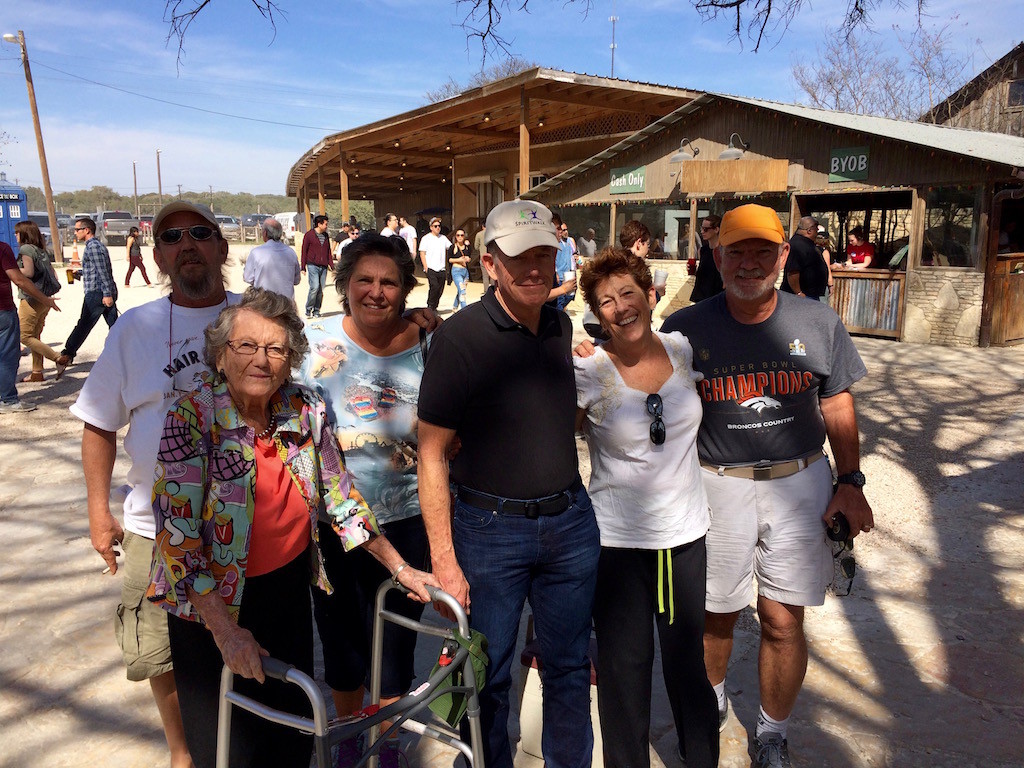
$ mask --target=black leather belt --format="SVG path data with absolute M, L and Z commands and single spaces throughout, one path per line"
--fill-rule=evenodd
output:
M 567 509 L 583 486 L 581 480 L 577 479 L 567 490 L 550 496 L 530 500 L 510 499 L 480 492 L 459 486 L 457 493 L 458 499 L 469 505 L 488 511 L 495 511 L 503 514 L 526 517 L 532 519 L 543 516 L 558 516 Z

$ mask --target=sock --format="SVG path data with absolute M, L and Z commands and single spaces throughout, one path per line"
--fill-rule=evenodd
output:
M 726 709 L 727 705 L 725 686 L 725 679 L 721 683 L 713 686 L 717 698 L 719 711 Z
M 759 710 L 756 726 L 755 737 L 760 738 L 765 731 L 769 731 L 779 733 L 784 740 L 787 738 L 788 717 L 782 720 L 776 720 L 770 717 L 761 706 Z

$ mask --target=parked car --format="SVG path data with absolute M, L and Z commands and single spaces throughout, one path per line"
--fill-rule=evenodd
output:
M 154 215 L 141 215 L 139 218 L 139 226 L 144 240 L 152 240 L 152 224 L 154 219 Z
M 237 218 L 226 215 L 214 215 L 220 226 L 223 237 L 227 240 L 241 240 L 241 226 Z
M 242 226 L 247 227 L 257 227 L 261 226 L 264 220 L 272 216 L 268 214 L 253 213 L 242 216 Z
M 294 244 L 296 235 L 299 231 L 298 222 L 299 216 L 298 212 L 286 212 L 278 213 L 273 217 L 281 223 L 283 230 L 283 236 L 282 240 L 288 244 Z
M 93 217 L 96 223 L 96 235 L 104 245 L 118 244 L 125 245 L 129 231 L 133 227 L 139 227 L 139 222 L 132 214 L 122 211 L 101 211 Z
M 27 220 L 34 222 L 38 227 L 44 239 L 46 245 L 46 249 L 51 261 L 55 260 L 53 241 L 50 226 L 49 217 L 47 212 L 29 211 L 27 214 Z M 60 226 L 58 221 L 58 228 Z

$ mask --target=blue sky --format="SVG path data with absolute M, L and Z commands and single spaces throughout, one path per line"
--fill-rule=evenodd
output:
M 286 173 L 299 156 L 324 136 L 424 105 L 424 93 L 452 77 L 463 83 L 480 67 L 481 51 L 459 26 L 463 13 L 452 0 L 276 0 L 287 14 L 278 19 L 276 33 L 246 0 L 216 0 L 197 18 L 188 35 L 180 69 L 176 41 L 168 43 L 163 0 L 23 0 L 5 5 L 0 32 L 25 32 L 54 192 L 106 185 L 126 195 L 132 192 L 132 162 L 137 161 L 139 193 L 157 190 L 155 150 L 160 148 L 163 193 L 209 189 L 283 194 Z M 616 0 L 616 77 L 784 101 L 801 100 L 789 74 L 795 57 L 814 58 L 814 43 L 846 5 L 845 0 L 823 0 L 803 10 L 785 35 L 766 41 L 759 52 L 733 39 L 727 22 L 703 23 L 688 0 Z M 609 75 L 612 0 L 596 0 L 586 16 L 581 3 L 564 5 L 562 0 L 531 0 L 530 12 L 506 13 L 502 31 L 515 53 L 548 67 L 598 75 Z M 0 149 L 0 170 L 25 185 L 43 186 L 17 45 L 0 44 L 0 128 L 15 140 Z M 983 13 L 954 19 L 955 39 L 973 75 L 1012 48 L 1024 33 L 1024 4 L 1018 0 L 990 0 Z M 891 25 L 913 26 L 913 13 L 896 9 L 875 14 L 875 32 L 888 44 L 896 44 Z M 950 0 L 931 0 L 927 10 L 935 23 L 948 22 L 964 5 Z

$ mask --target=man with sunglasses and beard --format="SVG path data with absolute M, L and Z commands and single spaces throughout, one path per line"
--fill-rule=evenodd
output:
M 193 389 L 193 376 L 208 369 L 203 362 L 204 330 L 227 304 L 239 301 L 241 296 L 225 291 L 223 270 L 229 254 L 214 213 L 208 207 L 177 201 L 162 208 L 153 221 L 155 263 L 170 284 L 170 294 L 127 311 L 111 329 L 102 351 L 71 411 L 83 421 L 82 464 L 86 482 L 91 541 L 113 575 L 119 568 L 115 546 L 124 550 L 121 602 L 116 611 L 115 630 L 131 681 L 149 680 L 171 755 L 171 768 L 184 768 L 192 764 L 184 738 L 171 662 L 165 612 L 143 599 L 149 576 L 155 532 L 151 497 L 157 450 L 167 409 L 178 396 Z M 131 461 L 127 477 L 129 489 L 123 505 L 123 528 L 110 510 L 110 490 L 116 451 L 116 431 L 128 424 L 123 446 Z
M 864 497 L 855 409 L 850 387 L 867 372 L 839 317 L 827 306 L 777 291 L 774 286 L 790 249 L 777 213 L 770 208 L 750 203 L 724 214 L 719 231 L 719 246 L 713 253 L 725 291 L 675 313 L 664 324 L 662 332 L 682 331 L 692 345 L 694 368 L 705 376 L 698 386 L 704 412 L 698 435 L 698 454 L 713 519 L 707 537 L 707 586 L 704 646 L 707 672 L 718 698 L 721 729 L 728 718 L 725 679 L 737 617 L 753 598 L 753 576 L 758 580 L 757 609 L 761 627 L 759 658 L 760 708 L 753 745 L 756 766 L 789 768 L 787 725 L 806 672 L 808 656 L 803 626 L 804 607 L 821 605 L 833 573 L 832 554 L 824 530 L 842 512 L 854 537 L 873 528 L 872 510 Z M 827 435 L 836 464 L 839 482 L 833 496 L 833 475 L 821 449 Z

